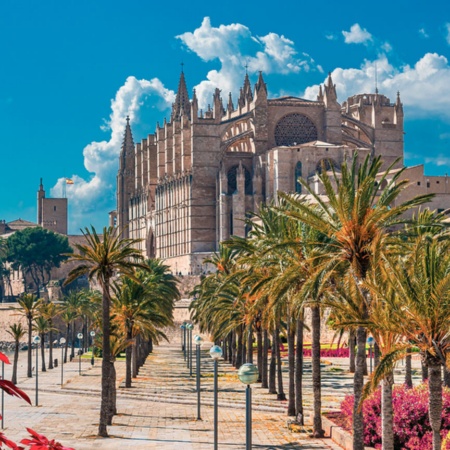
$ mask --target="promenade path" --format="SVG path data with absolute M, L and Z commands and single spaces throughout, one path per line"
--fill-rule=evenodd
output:
M 213 449 L 212 361 L 208 354 L 209 345 L 205 345 L 202 351 L 202 398 L 201 421 L 197 421 L 197 395 L 195 391 L 195 373 L 191 378 L 180 347 L 180 336 L 172 336 L 172 342 L 156 346 L 153 353 L 147 359 L 131 389 L 123 388 L 125 363 L 121 361 L 116 362 L 118 385 L 118 414 L 109 428 L 110 438 L 100 438 L 96 436 L 100 403 L 100 365 L 98 360 L 92 368 L 89 360 L 82 360 L 80 376 L 78 359 L 64 365 L 64 384 L 61 388 L 61 366 L 45 373 L 39 372 L 38 407 L 34 406 L 35 398 L 35 378 L 29 379 L 25 377 L 25 352 L 21 352 L 18 386 L 28 393 L 33 402 L 32 407 L 20 399 L 5 396 L 4 434 L 11 439 L 17 441 L 27 436 L 26 426 L 78 450 L 117 449 L 208 450 Z M 341 449 L 329 439 L 310 439 L 306 433 L 291 433 L 286 427 L 286 402 L 277 402 L 274 397 L 255 385 L 253 392 L 253 449 Z M 236 369 L 221 361 L 219 375 L 219 450 L 245 449 L 245 387 L 237 379 Z M 325 389 L 325 407 L 332 407 L 351 387 L 351 380 L 347 375 L 330 371 L 328 380 L 325 374 L 325 384 L 330 390 Z M 6 366 L 5 378 L 9 378 L 10 366 Z M 305 404 L 310 402 L 310 394 L 306 393 Z M 335 396 L 335 389 L 342 390 L 342 395 Z M 53 357 L 61 357 L 58 348 Z

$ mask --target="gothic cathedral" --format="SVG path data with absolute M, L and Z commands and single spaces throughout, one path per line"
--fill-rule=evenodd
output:
M 338 170 L 343 161 L 357 152 L 361 160 L 367 155 L 382 156 L 385 168 L 396 161 L 396 167 L 403 167 L 403 109 L 399 94 L 394 103 L 380 93 L 354 95 L 340 105 L 330 75 L 324 86 L 320 86 L 316 102 L 294 97 L 268 98 L 266 85 L 261 73 L 253 89 L 247 74 L 235 105 L 230 93 L 225 106 L 219 88 L 214 91 L 212 106 L 206 111 L 199 111 L 195 90 L 191 101 L 182 72 L 169 123 L 164 119 L 163 127 L 158 124 L 155 132 L 135 145 L 128 117 L 121 153 L 117 181 L 117 210 L 110 213 L 110 224 L 120 227 L 123 237 L 142 238 L 141 247 L 145 256 L 163 258 L 175 273 L 194 274 L 207 270 L 202 261 L 218 248 L 218 243 L 231 235 L 246 236 L 245 219 L 249 212 L 257 210 L 259 203 L 277 199 L 277 191 L 301 192 L 300 177 L 318 185 L 316 172 L 332 165 Z M 408 169 L 408 178 L 413 178 L 409 196 L 432 191 L 438 193 L 436 207 L 450 207 L 450 197 L 447 193 L 447 177 L 425 177 L 422 165 Z

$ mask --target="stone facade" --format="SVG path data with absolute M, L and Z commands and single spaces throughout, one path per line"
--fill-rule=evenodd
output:
M 266 86 L 261 73 L 253 89 L 247 74 L 235 105 L 230 93 L 225 105 L 217 88 L 206 112 L 199 110 L 195 90 L 190 101 L 184 75 L 182 72 L 170 120 L 157 125 L 155 133 L 135 145 L 128 118 L 124 136 L 117 179 L 117 210 L 110 213 L 110 224 L 118 226 L 123 236 L 142 239 L 140 246 L 146 256 L 163 258 L 176 273 L 200 273 L 210 270 L 202 261 L 218 248 L 218 243 L 231 235 L 246 236 L 247 230 L 244 221 L 249 212 L 256 211 L 261 202 L 277 199 L 277 191 L 301 192 L 298 176 L 315 185 L 319 194 L 320 188 L 316 174 L 323 166 L 339 168 L 343 161 L 358 153 L 358 158 L 382 156 L 385 169 L 392 164 L 399 170 L 403 165 L 403 109 L 399 94 L 393 103 L 385 96 L 378 93 L 353 95 L 340 105 L 337 101 L 336 90 L 330 75 L 324 86 L 320 87 L 316 102 L 294 97 L 268 98 Z M 431 206 L 440 209 L 450 206 L 446 177 L 424 177 L 422 165 L 405 171 L 404 176 L 411 179 L 411 188 L 404 197 L 426 192 L 438 192 L 437 198 Z
M 67 198 L 45 198 L 45 192 L 41 178 L 40 185 L 37 195 L 37 224 L 42 227 L 57 233 L 67 235 L 68 227 L 68 205 Z

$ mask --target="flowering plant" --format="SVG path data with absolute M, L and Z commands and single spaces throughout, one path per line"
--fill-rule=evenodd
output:
M 394 449 L 426 450 L 432 449 L 432 433 L 428 415 L 428 389 L 426 385 L 422 384 L 411 389 L 404 386 L 395 386 L 393 390 L 393 417 Z M 377 389 L 374 393 L 365 400 L 363 404 L 364 428 L 364 442 L 366 446 L 381 448 L 381 390 Z M 450 431 L 450 389 L 444 388 L 443 395 L 442 425 L 441 434 L 444 439 Z M 351 431 L 354 400 L 353 396 L 347 396 L 341 404 L 341 412 L 343 416 L 343 427 Z M 448 448 L 443 445 L 443 449 Z

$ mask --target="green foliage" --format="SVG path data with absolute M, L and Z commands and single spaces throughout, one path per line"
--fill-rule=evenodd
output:
M 52 268 L 57 267 L 68 258 L 67 254 L 73 252 L 66 237 L 40 227 L 22 229 L 7 239 L 7 260 L 12 263 L 12 267 L 15 269 L 21 268 L 25 274 L 30 275 L 36 286 L 48 282 Z

